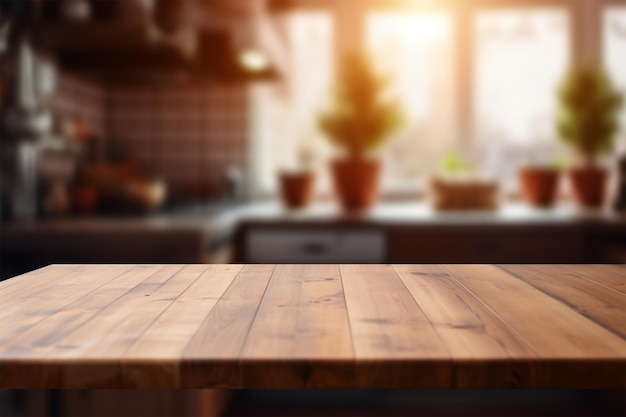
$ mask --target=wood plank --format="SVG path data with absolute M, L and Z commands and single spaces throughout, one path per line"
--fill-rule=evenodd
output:
M 127 271 L 91 291 L 82 294 L 77 294 L 77 299 L 47 316 L 29 329 L 18 336 L 13 338 L 8 342 L 0 346 L 0 351 L 5 357 L 15 355 L 22 358 L 30 357 L 35 358 L 40 357 L 56 344 L 60 342 L 71 333 L 115 300 L 129 291 L 129 289 L 145 280 L 164 266 L 158 265 L 130 266 Z
M 515 388 L 524 385 L 532 372 L 527 365 L 529 359 L 535 359 L 538 355 L 529 344 L 490 311 L 484 304 L 471 294 L 438 265 L 397 265 L 393 267 L 431 323 L 453 358 L 455 367 L 453 387 L 458 388 L 480 388 L 486 386 L 497 388 Z
M 50 264 L 24 273 L 4 280 L 0 281 L 0 294 L 4 295 L 8 288 L 19 285 L 23 288 L 30 288 L 33 284 L 37 283 L 42 275 L 51 275 L 49 274 L 59 275 L 75 271 L 82 266 L 79 264 Z
M 181 385 L 179 369 L 180 363 L 179 359 L 204 320 L 242 269 L 242 265 L 188 265 L 184 272 L 199 276 L 154 322 L 130 347 L 124 354 L 121 361 L 123 382 L 125 387 L 177 388 Z
M 63 345 L 56 345 L 46 356 L 47 373 L 45 378 L 47 382 L 56 386 L 69 389 L 76 388 L 111 388 L 121 386 L 120 357 L 153 322 L 199 275 L 192 273 L 186 273 L 183 265 L 166 265 L 141 283 L 131 288 L 122 296 L 102 309 L 92 318 L 65 338 Z
M 626 337 L 626 296 L 594 281 L 573 273 L 568 269 L 561 266 L 551 265 L 500 265 L 499 267 L 522 280 L 555 299 L 559 300 L 579 313 L 622 337 Z
M 626 353 L 624 293 L 606 284 L 615 284 L 620 273 L 615 266 L 584 266 L 585 272 L 576 272 L 576 266 L 392 265 L 84 265 L 43 268 L 23 277 L 33 285 L 30 291 L 20 281 L 0 289 L 0 297 L 6 297 L 0 316 L 0 388 L 286 388 L 509 388 L 626 389 Z
M 46 287 L 37 286 L 32 293 L 20 293 L 12 297 L 3 299 L 0 311 L 0 346 L 6 344 L 44 319 L 60 310 L 84 294 L 92 291 L 102 286 L 111 280 L 130 269 L 129 265 L 100 265 L 94 266 L 82 265 L 68 274 L 59 276 L 59 278 L 65 278 L 60 282 L 50 282 Z
M 623 269 L 615 266 L 601 265 L 564 265 L 565 268 L 569 269 L 572 273 L 613 289 L 622 293 L 622 294 L 626 294 L 626 271 Z
M 181 375 L 181 388 L 240 388 L 241 384 L 239 358 L 249 331 L 266 288 L 274 269 L 274 265 L 245 265 L 229 287 L 203 321 L 198 330 L 191 339 L 182 356 Z
M 599 264 L 598 266 L 617 272 L 621 274 L 626 273 L 626 264 Z
M 277 265 L 248 336 L 241 356 L 242 366 L 242 385 L 251 388 L 338 388 L 353 385 L 355 381 L 354 368 L 354 356 L 340 273 L 339 265 Z
M 9 288 L 19 284 L 23 288 L 28 288 L 38 282 L 40 275 L 53 274 L 59 275 L 65 272 L 71 271 L 70 267 L 75 265 L 48 265 L 43 267 L 6 279 L 0 281 L 0 295 L 4 295 Z M 66 267 L 66 271 L 62 270 Z
M 150 318 L 162 312 L 186 288 L 198 277 L 197 271 L 187 272 L 187 266 L 179 265 L 165 265 L 160 268 L 136 285 L 123 285 L 128 291 L 113 302 L 104 307 L 89 321 L 68 336 L 67 341 L 79 346 L 71 355 L 85 355 L 103 357 L 115 357 L 120 350 L 120 345 L 125 348 L 129 347 L 125 336 L 138 337 L 138 331 L 147 323 L 152 324 Z M 56 349 L 51 352 L 51 356 L 61 353 L 66 356 L 67 351 L 63 349 Z M 96 340 L 93 335 L 99 336 Z
M 341 273 L 356 359 L 358 388 L 452 388 L 451 362 L 449 353 L 425 315 L 390 265 L 340 265 Z
M 511 328 L 527 340 L 541 356 L 536 365 L 536 377 L 529 388 L 564 388 L 575 389 L 598 388 L 612 388 L 626 386 L 626 373 L 623 364 L 625 359 L 626 343 L 620 337 L 582 316 L 572 309 L 517 278 L 494 266 L 488 265 L 445 265 L 444 269 L 477 297 Z
M 3 364 L 1 387 L 4 383 L 13 388 L 48 388 L 45 367 L 46 358 L 55 348 L 68 345 L 67 338 L 105 308 L 140 283 L 154 280 L 154 275 L 165 268 L 172 269 L 161 265 L 142 265 L 138 266 L 128 265 L 130 269 L 94 290 L 83 294 L 74 301 L 41 320 L 29 329 L 0 347 L 0 356 L 12 362 Z M 93 265 L 89 270 L 96 270 Z
M 67 264 L 69 265 L 50 265 L 4 281 L 0 281 L 0 305 L 8 305 L 13 303 L 18 299 L 26 295 L 30 296 L 57 284 L 64 282 L 74 282 L 78 279 L 85 278 L 84 270 L 96 267 L 92 265 Z M 100 266 L 100 269 L 110 268 L 108 266 Z

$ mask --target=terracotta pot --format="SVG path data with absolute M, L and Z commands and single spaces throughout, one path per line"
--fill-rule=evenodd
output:
M 570 170 L 570 177 L 573 194 L 576 200 L 581 206 L 589 208 L 598 208 L 602 206 L 605 201 L 608 178 L 608 170 L 592 166 L 585 167 L 577 168 Z
M 560 175 L 558 170 L 551 168 L 532 167 L 520 170 L 519 177 L 522 193 L 525 199 L 530 205 L 538 207 L 550 207 L 554 205 L 558 192 L 558 188 Z
M 371 208 L 377 201 L 379 194 L 380 161 L 374 160 L 356 158 L 349 158 L 345 159 L 333 161 L 332 168 L 334 179 L 335 192 L 343 208 L 348 211 L 359 211 Z
M 280 178 L 281 194 L 284 205 L 291 209 L 298 209 L 307 207 L 312 202 L 314 191 L 314 182 L 315 176 L 311 173 L 281 173 Z

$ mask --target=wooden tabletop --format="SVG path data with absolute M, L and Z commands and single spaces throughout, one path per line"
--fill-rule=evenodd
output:
M 622 265 L 190 265 L 52 265 L 0 283 L 0 388 L 486 388 L 587 388 L 626 389 L 626 266 Z

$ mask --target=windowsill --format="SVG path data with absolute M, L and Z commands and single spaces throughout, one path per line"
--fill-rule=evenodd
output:
M 428 189 L 424 187 L 417 188 L 399 188 L 381 191 L 379 202 L 384 203 L 409 202 L 413 203 L 416 202 L 429 203 L 430 193 Z M 523 204 L 523 197 L 519 189 L 501 189 L 500 196 L 502 204 Z M 280 198 L 280 194 L 277 190 L 273 192 L 263 192 L 255 194 L 252 200 L 256 202 L 278 201 Z M 315 200 L 316 201 L 325 203 L 335 201 L 334 193 L 329 191 L 321 191 L 316 193 Z M 573 204 L 573 198 L 569 190 L 565 190 L 557 196 L 557 205 L 566 204 L 570 205 Z
M 581 208 L 572 202 L 562 201 L 551 208 L 544 209 L 531 207 L 521 201 L 508 201 L 501 203 L 497 209 L 489 210 L 468 210 L 454 211 L 436 210 L 426 199 L 409 199 L 402 201 L 382 200 L 368 212 L 351 214 L 343 212 L 335 200 L 326 200 L 316 199 L 312 205 L 304 209 L 296 210 L 287 210 L 277 198 L 248 203 L 236 215 L 239 220 L 260 221 L 313 222 L 311 223 L 323 222 L 350 221 L 380 223 L 437 225 L 442 224 L 541 224 L 554 223 L 565 224 L 589 221 L 614 222 L 624 222 L 626 216 L 613 211 L 610 206 L 597 210 L 590 210 Z

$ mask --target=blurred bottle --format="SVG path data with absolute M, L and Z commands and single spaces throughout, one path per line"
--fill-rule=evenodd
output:
M 227 170 L 224 178 L 225 184 L 225 195 L 227 200 L 233 202 L 242 202 L 246 200 L 246 192 L 245 177 L 242 170 L 236 166 L 230 166 Z
M 62 181 L 55 180 L 50 185 L 44 203 L 44 209 L 45 215 L 52 217 L 62 217 L 69 213 L 70 205 L 70 199 L 67 187 Z

